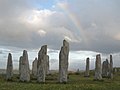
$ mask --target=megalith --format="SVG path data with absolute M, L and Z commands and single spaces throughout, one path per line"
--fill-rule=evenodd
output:
M 111 54 L 110 57 L 110 71 L 109 76 L 112 80 L 113 76 L 113 59 Z
M 86 60 L 86 66 L 85 75 L 83 76 L 88 77 L 89 77 L 89 56 Z
M 12 80 L 13 74 L 13 67 L 12 58 L 12 54 L 10 52 L 8 55 L 7 65 L 6 74 L 6 80 Z
M 38 61 L 36 57 L 35 59 L 32 63 L 32 75 L 35 77 L 37 77 L 37 63 Z
M 21 62 L 20 69 L 20 81 L 27 82 L 31 81 L 30 80 L 30 70 L 29 66 L 28 55 L 26 50 L 24 50 L 23 53 L 23 55 L 20 62 Z
M 22 60 L 23 56 L 20 56 L 19 61 L 19 75 L 21 75 L 21 70 Z
M 47 45 L 43 45 L 45 46 L 42 46 L 38 54 L 38 58 L 37 67 L 37 81 L 40 82 L 45 82 L 46 72 L 46 65 L 47 51 Z
M 101 61 L 101 57 L 99 53 L 98 55 L 96 55 L 95 70 L 95 80 L 101 80 L 102 78 L 102 74 Z
M 102 66 L 102 77 L 107 78 L 109 74 L 110 70 L 110 65 L 108 61 L 108 59 L 105 60 L 107 61 L 103 61 Z
M 66 83 L 67 82 L 68 72 L 68 65 L 69 51 L 69 43 L 65 40 L 63 40 L 63 46 L 61 48 L 59 55 L 59 82 L 62 83 Z

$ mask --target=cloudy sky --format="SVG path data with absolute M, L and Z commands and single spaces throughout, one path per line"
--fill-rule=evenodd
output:
M 50 55 L 51 69 L 58 68 L 57 66 L 56 68 L 56 62 L 58 65 L 58 55 L 60 48 L 62 44 L 62 40 L 65 39 L 70 43 L 70 69 L 78 69 L 76 68 L 84 69 L 85 65 L 82 63 L 85 63 L 85 58 L 90 57 L 91 59 L 91 68 L 94 68 L 94 63 L 95 55 L 100 52 L 103 56 L 104 60 L 105 58 L 109 58 L 109 54 L 113 54 L 114 56 L 114 60 L 116 61 L 113 66 L 119 66 L 120 64 L 119 60 L 120 56 L 120 1 L 118 0 L 0 0 L 0 61 L 1 63 L 0 68 L 5 68 L 7 56 L 8 52 L 9 52 L 13 53 L 14 65 L 14 67 L 18 68 L 18 61 L 19 57 L 22 53 L 23 48 L 24 49 L 28 50 L 29 53 L 30 65 L 35 57 L 37 56 L 37 53 L 42 45 L 47 44 L 48 46 L 48 54 Z

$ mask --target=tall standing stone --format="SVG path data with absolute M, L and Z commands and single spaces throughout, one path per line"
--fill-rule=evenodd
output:
M 66 83 L 67 82 L 68 70 L 68 64 L 69 50 L 69 43 L 65 40 L 63 40 L 63 46 L 61 48 L 59 55 L 59 82 L 62 83 Z
M 29 66 L 28 55 L 26 50 L 24 50 L 23 53 L 23 55 L 21 59 L 21 63 L 20 67 L 21 65 L 20 70 L 21 70 L 20 73 L 20 81 L 27 82 L 31 81 L 30 80 L 30 70 Z
M 86 66 L 85 77 L 89 77 L 89 58 L 87 58 L 86 61 Z
M 21 75 L 21 70 L 22 60 L 23 56 L 20 56 L 19 61 L 19 75 Z
M 102 74 L 101 61 L 101 57 L 99 53 L 98 55 L 96 55 L 95 70 L 95 80 L 101 80 L 102 78 L 101 74 Z
M 13 74 L 13 67 L 12 58 L 12 54 L 10 52 L 8 55 L 7 65 L 6 76 L 6 80 L 12 80 Z
M 35 59 L 32 63 L 32 75 L 35 77 L 37 77 L 37 63 L 38 61 L 36 57 Z
M 37 69 L 37 81 L 40 82 L 45 82 L 46 70 L 46 64 L 47 50 L 47 45 L 43 45 L 45 46 L 42 46 L 40 52 L 39 50 L 38 56 Z
M 103 61 L 102 66 L 102 77 L 106 77 L 107 76 L 106 73 L 106 61 Z
M 110 65 L 108 61 L 108 59 L 105 59 L 107 60 L 103 62 L 102 67 L 102 77 L 108 77 L 110 69 Z
M 110 55 L 110 71 L 109 76 L 112 80 L 113 76 L 113 62 L 112 55 Z

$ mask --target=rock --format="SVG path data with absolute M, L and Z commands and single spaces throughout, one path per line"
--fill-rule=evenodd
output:
M 20 81 L 27 82 L 31 81 L 30 80 L 30 70 L 29 66 L 28 55 L 26 50 L 24 50 L 23 53 L 23 55 L 21 59 L 20 72 Z
M 77 71 L 76 70 L 75 74 L 78 75 L 80 74 L 80 70 L 78 68 Z
M 6 76 L 6 80 L 12 80 L 13 74 L 13 67 L 12 58 L 12 54 L 10 52 L 8 55 L 7 65 Z
M 106 61 L 103 61 L 102 66 L 102 77 L 106 77 L 107 76 L 106 71 Z
M 87 58 L 86 61 L 86 66 L 85 77 L 89 77 L 89 58 Z
M 19 75 L 21 75 L 21 71 L 22 59 L 23 58 L 22 55 L 19 59 Z
M 110 71 L 109 76 L 112 80 L 113 78 L 113 62 L 112 55 L 110 55 Z
M 102 72 L 101 63 L 101 57 L 99 53 L 98 55 L 96 55 L 95 70 L 95 80 L 102 80 L 102 75 L 101 77 Z
M 62 83 L 66 83 L 67 82 L 68 72 L 68 64 L 69 50 L 69 43 L 65 40 L 63 40 L 63 46 L 61 48 L 59 55 L 59 82 Z
M 43 45 L 45 46 L 42 46 L 40 52 L 39 50 L 38 56 L 37 69 L 37 81 L 40 82 L 45 82 L 46 72 L 46 65 L 47 51 L 47 45 Z
M 108 61 L 108 59 L 105 59 L 107 60 L 103 62 L 102 67 L 102 77 L 108 78 L 109 73 L 110 69 L 110 65 Z
M 49 56 L 47 54 L 45 61 L 46 59 L 46 75 L 48 75 L 50 73 L 49 68 Z
M 35 59 L 32 63 L 32 75 L 35 77 L 37 77 L 37 63 L 38 61 L 36 57 Z

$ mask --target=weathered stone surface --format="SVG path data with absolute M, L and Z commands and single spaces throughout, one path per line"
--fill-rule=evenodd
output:
M 50 73 L 49 68 L 49 56 L 47 54 L 45 61 L 46 59 L 46 74 L 48 75 Z
M 107 60 L 103 62 L 102 67 L 102 77 L 108 77 L 110 70 L 110 65 L 108 61 L 108 59 L 105 59 Z
M 12 54 L 10 52 L 8 55 L 7 65 L 6 74 L 6 80 L 12 80 L 13 74 L 13 67 L 12 58 Z
M 22 60 L 23 56 L 22 55 L 19 59 L 19 75 L 21 75 L 21 70 Z
M 47 45 L 43 45 L 45 46 L 42 46 L 40 52 L 39 50 L 38 56 L 37 69 L 37 81 L 40 82 L 45 82 L 46 70 L 46 64 L 47 50 Z
M 112 80 L 113 76 L 113 62 L 112 55 L 110 55 L 110 71 L 109 76 Z
M 86 61 L 86 66 L 85 77 L 89 77 L 89 58 L 87 58 Z
M 35 59 L 32 63 L 32 75 L 35 77 L 37 77 L 37 63 L 38 61 L 36 57 Z
M 20 72 L 20 81 L 27 82 L 31 81 L 30 80 L 30 70 L 29 66 L 28 55 L 26 50 L 24 50 L 23 53 L 23 55 L 21 59 Z
M 67 82 L 68 70 L 68 64 L 69 50 L 69 43 L 65 40 L 63 40 L 63 46 L 61 48 L 59 55 L 59 82 L 62 83 L 66 83 Z
M 99 53 L 98 55 L 96 55 L 95 70 L 95 80 L 101 80 L 102 78 L 101 74 L 102 74 L 101 61 L 101 57 Z

